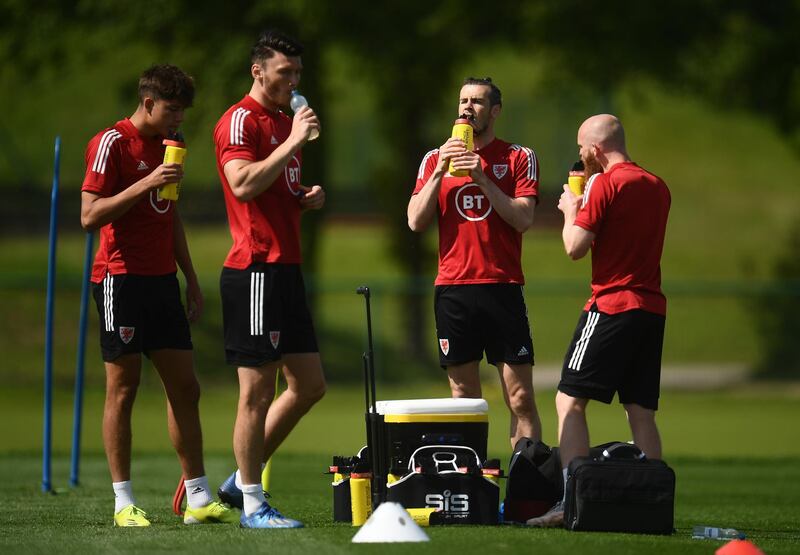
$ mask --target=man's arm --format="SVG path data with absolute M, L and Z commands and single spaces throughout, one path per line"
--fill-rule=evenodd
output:
M 564 191 L 560 197 L 558 207 L 564 215 L 564 225 L 562 231 L 562 238 L 567 255 L 574 260 L 582 259 L 589 251 L 596 236 L 596 234 L 574 224 L 583 196 L 577 196 L 570 190 L 568 185 L 564 185 Z
M 174 212 L 173 221 L 174 254 L 177 265 L 181 270 L 186 280 L 186 307 L 188 320 L 192 322 L 196 321 L 201 315 L 203 308 L 204 300 L 192 262 L 188 246 L 182 221 L 176 208 Z
M 424 231 L 435 217 L 437 210 L 439 193 L 443 179 L 449 167 L 450 158 L 466 151 L 464 143 L 458 139 L 452 138 L 439 148 L 439 158 L 436 166 L 425 184 L 419 192 L 411 196 L 407 209 L 408 226 L 411 230 L 417 232 Z
M 500 217 L 520 233 L 524 233 L 533 224 L 536 201 L 534 197 L 523 197 L 513 198 L 504 193 L 483 171 L 480 156 L 473 152 L 467 152 L 454 159 L 454 169 L 465 169 L 469 171 L 473 180 L 486 195 L 492 207 L 496 210 Z
M 162 164 L 146 176 L 119 193 L 108 198 L 89 191 L 82 191 L 81 198 L 81 226 L 88 231 L 95 230 L 115 220 L 123 215 L 146 194 L 169 183 L 180 181 L 183 176 L 183 167 L 179 164 Z
M 265 160 L 253 161 L 241 159 L 232 159 L 225 163 L 223 171 L 234 196 L 241 202 L 248 202 L 271 187 L 293 156 L 307 141 L 312 129 L 319 129 L 319 122 L 312 109 L 305 106 L 295 113 L 292 124 L 292 129 L 288 138 L 273 151 Z

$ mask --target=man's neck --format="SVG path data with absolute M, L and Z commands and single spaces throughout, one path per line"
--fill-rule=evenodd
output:
M 144 106 L 140 105 L 134 113 L 129 119 L 141 136 L 152 137 L 158 135 L 158 131 L 148 124 L 147 119 L 147 115 Z
M 254 81 L 250 91 L 249 91 L 248 95 L 252 98 L 265 109 L 273 112 L 278 110 L 279 108 L 276 103 L 275 103 L 270 100 L 256 81 Z
M 611 168 L 618 164 L 626 162 L 630 162 L 631 160 L 626 153 L 615 152 L 613 153 L 608 153 L 606 156 L 606 160 L 603 166 L 604 172 L 608 172 Z
M 475 150 L 479 150 L 485 147 L 491 143 L 495 138 L 495 136 L 492 130 L 488 129 L 482 133 L 478 136 L 474 136 L 474 144 Z

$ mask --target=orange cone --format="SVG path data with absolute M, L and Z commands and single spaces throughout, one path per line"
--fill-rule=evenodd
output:
M 732 540 L 715 552 L 715 555 L 765 555 L 763 551 L 749 541 L 745 540 Z

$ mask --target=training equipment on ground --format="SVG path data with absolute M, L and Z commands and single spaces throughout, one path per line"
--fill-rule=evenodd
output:
M 51 198 L 46 305 L 44 384 L 42 471 L 42 491 L 46 493 L 55 493 L 52 482 L 51 468 L 52 446 L 52 380 L 53 334 L 56 258 L 58 227 L 58 206 L 60 179 L 60 162 L 61 138 L 57 135 L 55 142 L 54 171 Z M 89 286 L 93 249 L 93 232 L 87 232 L 86 239 L 77 348 L 76 370 L 74 389 L 72 445 L 69 485 L 75 488 L 79 483 L 80 442 L 81 436 L 86 334 L 88 323 L 88 310 Z
M 563 496 L 563 479 L 561 463 L 557 448 L 552 448 L 541 441 L 523 437 L 516 443 L 508 470 L 508 478 L 506 484 L 506 496 L 503 504 L 504 510 L 503 517 L 505 522 L 514 522 L 525 523 L 530 519 L 546 514 Z
M 367 319 L 368 351 L 362 355 L 365 380 L 367 446 L 354 457 L 335 456 L 329 471 L 333 475 L 334 521 L 349 521 L 355 526 L 362 525 L 373 510 L 387 501 L 401 504 L 422 525 L 445 524 L 498 524 L 500 464 L 498 460 L 486 461 L 488 430 L 488 405 L 484 399 L 425 399 L 376 401 L 369 287 L 359 287 L 357 293 L 365 297 Z
M 265 501 L 262 505 L 256 512 L 249 516 L 242 512 L 240 519 L 241 528 L 259 528 L 266 529 L 277 528 L 281 529 L 286 528 L 302 528 L 303 524 L 299 521 L 285 517 L 276 509 L 272 507 Z
M 231 523 L 238 522 L 240 518 L 239 512 L 222 503 L 213 501 L 204 507 L 196 508 L 186 507 L 183 517 L 184 524 L 192 524 Z
M 359 530 L 352 539 L 352 543 L 389 543 L 412 542 L 426 542 L 430 539 L 404 508 L 399 503 L 385 502 L 378 507 L 369 519 Z
M 121 527 L 147 527 L 151 525 L 150 521 L 146 517 L 146 513 L 141 509 L 133 505 L 129 505 L 118 512 L 114 514 L 114 526 Z
M 621 442 L 614 442 L 600 447 L 600 456 L 577 457 L 569 463 L 566 489 L 564 527 L 573 530 L 668 534 L 673 534 L 675 479 L 675 472 L 663 461 L 647 459 L 642 451 L 635 445 Z

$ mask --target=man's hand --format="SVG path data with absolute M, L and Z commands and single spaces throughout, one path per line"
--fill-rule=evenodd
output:
M 466 152 L 467 152 L 465 143 L 460 139 L 451 137 L 439 148 L 438 171 L 445 171 L 448 169 L 451 159 L 459 156 Z
M 195 279 L 194 281 L 187 281 L 186 290 L 186 302 L 187 318 L 190 323 L 196 322 L 200 317 L 202 313 L 204 304 L 204 299 L 198 283 Z
M 300 204 L 303 210 L 315 210 L 323 207 L 325 200 L 325 192 L 320 185 L 315 185 L 308 187 L 300 185 L 300 189 L 305 193 L 300 199 Z
M 162 187 L 167 184 L 178 182 L 182 180 L 184 173 L 182 164 L 173 163 L 171 164 L 162 164 L 157 167 L 147 176 L 140 181 L 145 185 L 145 190 L 150 190 Z
M 309 107 L 302 107 L 293 115 L 292 127 L 289 138 L 289 141 L 301 146 L 308 142 L 311 132 L 315 129 L 319 132 L 320 126 L 320 122 L 313 110 Z
M 486 178 L 482 168 L 481 157 L 474 152 L 465 150 L 453 158 L 452 163 L 454 170 L 464 170 L 468 171 L 470 176 L 477 184 L 481 185 L 486 183 Z
M 559 199 L 558 208 L 564 215 L 566 221 L 573 223 L 579 210 L 583 199 L 583 195 L 577 196 L 573 193 L 567 184 L 563 184 L 563 192 Z

